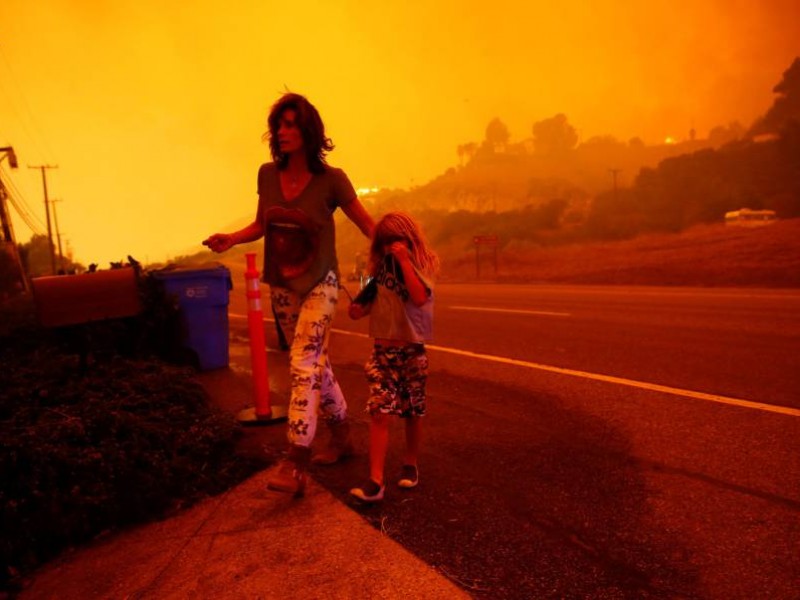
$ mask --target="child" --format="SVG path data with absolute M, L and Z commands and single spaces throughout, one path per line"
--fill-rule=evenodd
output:
M 405 420 L 406 449 L 398 486 L 411 489 L 418 484 L 418 458 L 421 430 L 421 417 L 426 413 L 425 392 L 428 364 L 424 342 L 431 340 L 433 303 L 432 279 L 438 269 L 438 258 L 428 245 L 417 223 L 406 213 L 393 212 L 385 215 L 375 226 L 369 257 L 369 269 L 372 279 L 349 307 L 349 316 L 355 320 L 370 314 L 370 336 L 375 338 L 374 349 L 365 368 L 370 391 L 367 408 L 371 416 L 370 433 L 370 477 L 365 484 L 352 489 L 350 493 L 363 501 L 376 502 L 384 497 L 384 468 L 389 436 L 389 415 L 397 415 Z

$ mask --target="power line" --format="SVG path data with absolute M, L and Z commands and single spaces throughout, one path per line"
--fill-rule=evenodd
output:
M 38 141 L 36 135 L 32 135 L 24 119 L 20 118 L 20 123 L 28 136 L 39 151 L 42 156 L 48 156 L 55 157 L 55 153 L 43 134 L 24 94 L 4 49 L 3 44 L 0 44 L 0 53 L 9 75 L 9 78 L 16 88 L 16 96 L 20 99 L 25 112 L 27 113 L 27 120 L 33 127 L 38 135 Z M 13 101 L 8 94 L 4 92 L 9 101 L 12 108 L 19 117 L 22 117 Z M 39 139 L 44 147 L 40 146 Z M 1 83 L 5 78 L 0 78 Z
M 13 224 L 6 204 L 6 200 L 9 196 L 1 177 L 0 180 L 0 225 L 2 229 L 4 245 L 10 251 L 18 267 L 19 278 L 25 290 L 29 291 L 24 269 L 17 245 L 13 229 Z M 9 162 L 12 168 L 17 168 L 18 166 L 13 147 L 7 146 L 0 149 L 4 154 L 1 158 L 9 158 Z
M 6 196 L 8 200 L 15 209 L 17 213 L 22 219 L 31 231 L 36 234 L 42 234 L 42 228 L 36 224 L 31 216 L 29 209 L 20 205 L 19 200 L 15 197 L 16 189 L 11 181 L 7 176 L 3 177 L 4 173 L 0 168 L 0 183 L 2 183 L 6 191 Z
M 28 206 L 23 203 L 21 203 L 13 186 L 8 187 L 8 180 L 3 180 L 6 185 L 9 200 L 12 204 L 18 214 L 23 220 L 31 231 L 36 234 L 43 234 L 44 230 L 43 231 L 44 226 L 38 216 L 33 213 Z
M 41 218 L 36 213 L 25 200 L 24 196 L 14 182 L 4 170 L 0 166 L 0 175 L 5 175 L 4 181 L 10 198 L 20 216 L 25 220 L 31 230 L 38 234 L 42 234 L 45 225 Z M 39 224 L 29 222 L 27 221 L 35 221 Z
M 22 220 L 35 235 L 43 235 L 44 233 L 36 224 L 32 222 L 29 215 L 20 209 L 13 196 L 9 192 L 7 198 L 11 204 L 15 209 Z

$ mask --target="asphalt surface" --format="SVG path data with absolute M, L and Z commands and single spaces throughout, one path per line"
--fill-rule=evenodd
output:
M 358 446 L 365 450 L 345 465 L 315 470 L 314 478 L 354 511 L 477 598 L 799 598 L 800 548 L 800 413 L 777 412 L 584 376 L 621 377 L 629 381 L 780 407 L 798 406 L 798 294 L 785 292 L 576 288 L 521 286 L 439 286 L 437 299 L 436 342 L 431 350 L 430 407 L 420 468 L 421 485 L 410 494 L 391 487 L 382 505 L 363 507 L 350 500 L 347 490 L 366 473 L 368 428 L 362 367 L 371 343 L 363 334 L 365 323 L 350 323 L 344 313 L 337 315 L 331 350 L 334 367 L 351 406 Z M 393 427 L 387 477 L 399 468 L 402 428 Z M 233 291 L 231 330 L 244 332 L 243 310 Z M 540 366 L 571 369 L 566 373 L 543 370 Z M 276 367 L 273 385 L 285 385 Z M 272 325 L 267 322 L 268 342 L 274 345 Z M 497 309 L 568 315 L 501 312 Z M 276 366 L 284 358 L 271 352 Z M 489 360 L 487 356 L 521 362 Z
M 332 597 L 450 597 L 450 582 L 477 598 L 800 598 L 800 439 L 799 380 L 800 295 L 793 291 L 547 286 L 442 285 L 437 288 L 436 343 L 430 346 L 431 374 L 419 486 L 408 492 L 390 484 L 384 503 L 368 507 L 352 499 L 347 491 L 366 476 L 368 428 L 362 367 L 370 348 L 365 321 L 353 323 L 340 310 L 331 342 L 332 362 L 350 404 L 359 455 L 342 465 L 314 469 L 311 497 L 296 503 L 263 492 L 264 474 L 169 521 L 116 535 L 45 568 L 27 594 L 31 597 L 259 597 Z M 235 287 L 230 300 L 232 368 L 203 376 L 215 400 L 232 413 L 252 405 L 242 386 L 247 380 L 246 324 L 241 272 L 234 272 Z M 274 403 L 284 401 L 288 387 L 287 355 L 278 351 L 273 323 L 266 322 Z M 284 426 L 247 429 L 242 446 L 275 457 L 285 448 Z M 399 468 L 403 429 L 394 423 L 387 475 L 391 483 Z M 280 583 L 311 574 L 314 587 L 294 588 Z M 430 566 L 426 571 L 408 552 Z M 398 542 L 406 553 L 385 542 Z
M 51 563 L 39 572 L 23 596 L 33 598 L 175 597 L 456 598 L 459 588 L 475 598 L 649 598 L 800 599 L 800 295 L 795 291 L 545 286 L 442 285 L 437 287 L 436 340 L 430 347 L 429 414 L 425 420 L 419 487 L 405 491 L 392 484 L 400 467 L 402 424 L 393 422 L 386 499 L 378 505 L 364 505 L 349 496 L 349 489 L 367 475 L 368 420 L 363 365 L 371 347 L 364 322 L 349 321 L 344 294 L 331 339 L 331 359 L 350 406 L 358 455 L 338 466 L 313 468 L 308 498 L 297 501 L 264 491 L 266 472 L 169 520 L 114 534 Z M 241 269 L 234 269 L 230 308 L 231 367 L 201 376 L 215 401 L 231 413 L 250 406 L 246 316 Z M 274 404 L 285 403 L 289 385 L 287 353 L 278 351 L 273 322 L 265 323 Z M 244 429 L 242 448 L 276 457 L 286 448 L 284 425 Z
M 451 286 L 441 286 L 436 316 L 436 344 L 546 364 L 747 399 L 800 407 L 800 357 L 797 352 L 800 335 L 800 292 L 777 290 L 572 286 Z M 529 312 L 490 312 L 482 309 L 520 310 Z

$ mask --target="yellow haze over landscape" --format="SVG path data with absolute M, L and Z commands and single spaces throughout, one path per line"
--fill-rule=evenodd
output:
M 129 255 L 152 263 L 195 250 L 203 238 L 255 212 L 257 168 L 269 155 L 261 139 L 269 106 L 286 89 L 307 95 L 320 111 L 336 147 L 329 161 L 345 169 L 357 188 L 405 188 L 422 185 L 458 163 L 456 148 L 466 142 L 481 142 L 491 119 L 502 118 L 515 142 L 530 138 L 532 123 L 564 112 L 582 140 L 609 134 L 623 141 L 639 136 L 647 145 L 685 140 L 692 128 L 702 138 L 715 126 L 737 121 L 747 127 L 772 104 L 772 88 L 799 51 L 800 4 L 794 0 L 577 1 L 552 4 L 535 2 L 391 2 L 368 5 L 355 1 L 286 3 L 200 1 L 189 4 L 152 1 L 9 0 L 0 7 L 0 146 L 14 146 L 20 165 L 16 171 L 3 161 L 3 174 L 37 231 L 46 231 L 41 171 L 28 166 L 50 165 L 46 175 L 64 245 L 81 263 L 118 261 Z M 27 241 L 33 231 L 11 208 L 17 241 Z

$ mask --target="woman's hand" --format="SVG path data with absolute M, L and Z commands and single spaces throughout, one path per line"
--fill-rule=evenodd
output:
M 201 243 L 217 253 L 225 252 L 236 244 L 235 243 L 232 234 L 217 233 L 212 235 Z
M 213 251 L 219 253 L 224 252 L 238 244 L 254 241 L 260 238 L 264 235 L 263 223 L 257 219 L 254 222 L 240 230 L 232 233 L 216 233 L 210 236 L 205 240 L 202 243 Z

